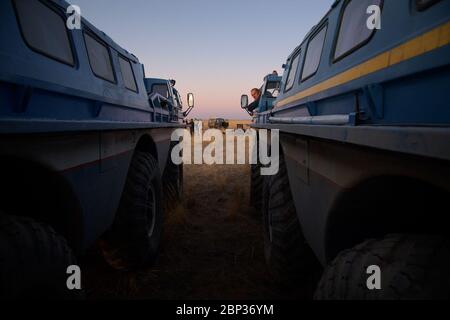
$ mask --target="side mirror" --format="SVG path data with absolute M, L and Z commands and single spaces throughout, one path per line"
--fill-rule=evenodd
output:
M 189 108 L 193 108 L 194 106 L 194 95 L 191 93 L 189 93 L 187 97 L 188 106 Z
M 241 107 L 242 109 L 246 109 L 248 106 L 249 99 L 247 95 L 242 95 L 241 98 Z

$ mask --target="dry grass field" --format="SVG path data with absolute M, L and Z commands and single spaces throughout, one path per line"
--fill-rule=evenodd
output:
M 184 202 L 167 214 L 162 248 L 158 262 L 153 268 L 139 272 L 120 272 L 110 269 L 95 250 L 87 257 L 84 263 L 86 292 L 89 298 L 94 299 L 115 298 L 162 299 L 309 299 L 312 295 L 312 284 L 302 288 L 287 288 L 279 285 L 273 281 L 265 264 L 263 249 L 262 218 L 249 205 L 250 165 L 186 165 L 184 169 Z

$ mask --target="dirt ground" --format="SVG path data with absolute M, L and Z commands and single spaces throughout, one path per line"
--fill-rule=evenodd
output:
M 151 269 L 139 272 L 121 272 L 113 270 L 105 264 L 95 248 L 83 262 L 85 288 L 89 299 L 121 298 L 130 299 L 226 299 L 308 299 L 312 298 L 313 284 L 304 287 L 286 288 L 274 282 L 264 262 L 262 220 L 257 213 L 249 205 L 250 165 L 186 165 L 184 169 L 184 199 L 182 204 L 167 214 L 164 234 L 160 256 L 155 266 Z

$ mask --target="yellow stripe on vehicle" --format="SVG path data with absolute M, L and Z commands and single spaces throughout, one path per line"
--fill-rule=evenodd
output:
M 383 53 L 365 62 L 320 83 L 276 103 L 276 107 L 281 107 L 299 100 L 352 81 L 411 59 L 449 44 L 450 42 L 450 21 L 432 30 L 406 42 L 399 46 Z

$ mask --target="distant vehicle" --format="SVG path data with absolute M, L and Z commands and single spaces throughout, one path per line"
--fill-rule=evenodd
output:
M 222 118 L 219 118 L 215 119 L 210 119 L 208 122 L 208 127 L 211 129 L 220 129 L 218 130 L 227 129 L 229 126 L 229 122 L 226 120 Z
M 78 297 L 79 291 L 69 291 L 66 286 L 68 266 L 76 264 L 76 258 L 98 240 L 107 261 L 114 267 L 120 269 L 133 269 L 151 265 L 157 255 L 160 242 L 164 212 L 163 202 L 174 196 L 180 197 L 182 189 L 182 167 L 174 165 L 170 159 L 172 130 L 184 127 L 183 119 L 194 106 L 193 94 L 188 95 L 188 110 L 183 113 L 180 96 L 167 80 L 144 79 L 144 68 L 137 58 L 122 48 L 86 20 L 82 19 L 82 30 L 67 30 L 66 25 L 66 10 L 69 4 L 61 0 L 47 1 L 14 0 L 0 2 L 2 24 L 0 40 L 3 44 L 0 49 L 0 187 L 0 234 L 2 241 L 0 248 L 0 297 L 39 296 Z
M 450 273 L 450 244 L 448 236 L 448 222 L 450 185 L 450 1 L 420 0 L 415 1 L 347 0 L 335 2 L 329 11 L 288 58 L 281 84 L 281 91 L 273 104 L 256 110 L 253 127 L 257 129 L 280 129 L 281 143 L 280 172 L 271 178 L 253 177 L 259 184 L 253 184 L 253 201 L 261 210 L 265 223 L 264 233 L 266 259 L 274 275 L 282 281 L 299 281 L 314 274 L 319 261 L 326 268 L 316 292 L 316 299 L 410 299 L 449 298 Z M 372 5 L 380 5 L 382 28 L 372 30 L 367 27 L 367 8 Z M 368 279 L 377 269 L 383 290 L 369 290 Z M 241 107 L 247 108 L 248 96 L 241 96 Z

